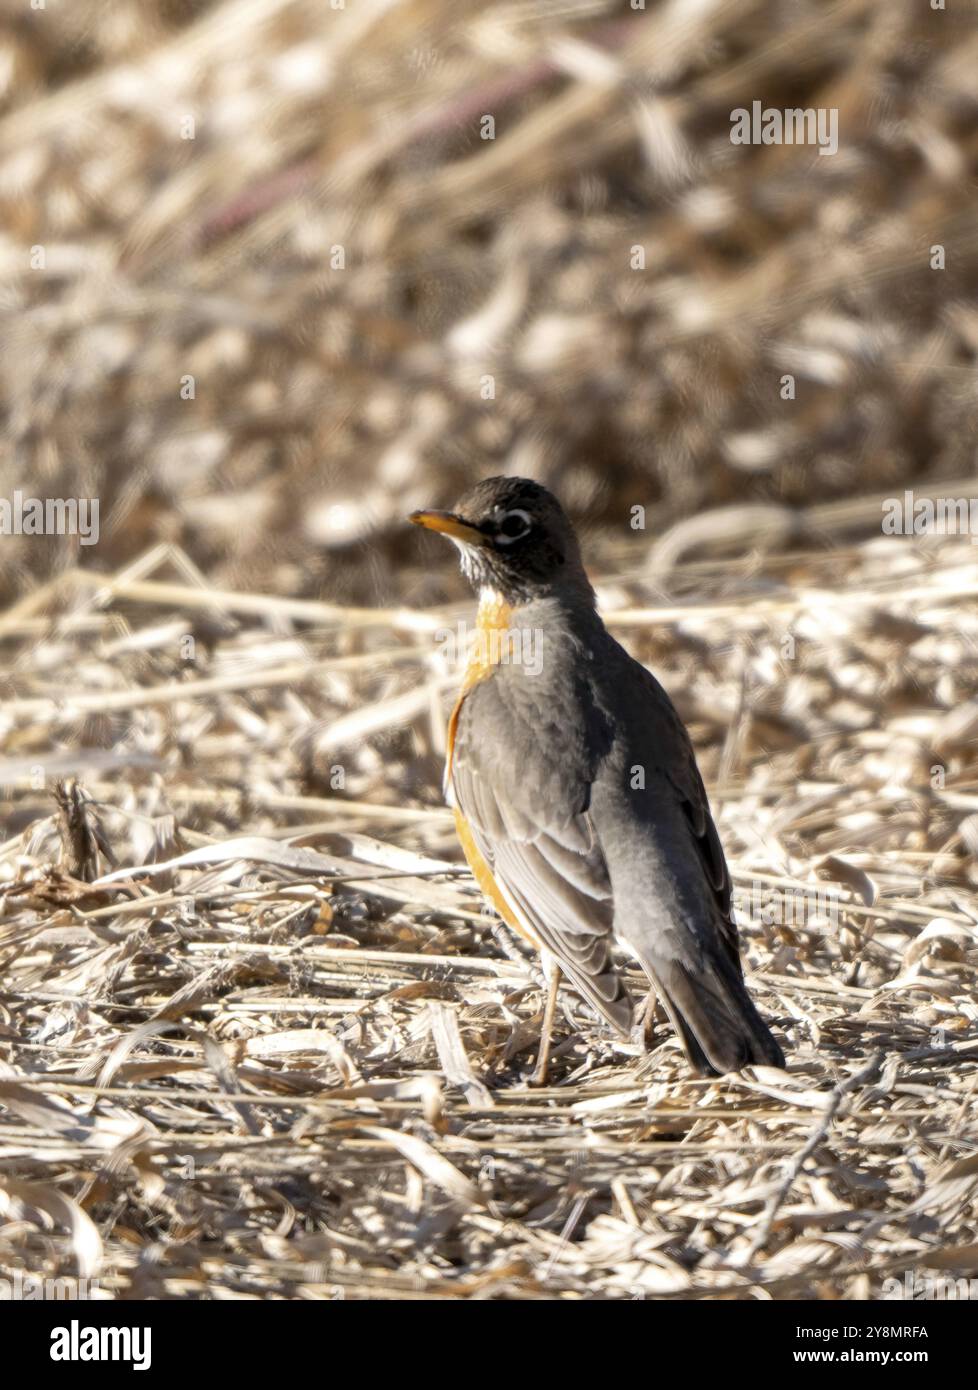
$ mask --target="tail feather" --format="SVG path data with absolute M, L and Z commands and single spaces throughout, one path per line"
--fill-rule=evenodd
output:
M 702 1075 L 717 1075 L 741 1070 L 744 1066 L 755 1064 L 784 1067 L 783 1052 L 751 1000 L 739 974 L 719 961 L 714 961 L 694 976 L 677 960 L 664 969 L 645 965 L 691 1065 Z

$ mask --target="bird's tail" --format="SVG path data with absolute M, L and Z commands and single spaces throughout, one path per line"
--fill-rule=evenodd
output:
M 716 1075 L 737 1071 L 750 1064 L 763 1064 L 780 1068 L 785 1065 L 782 1050 L 750 998 L 738 968 L 723 954 L 718 953 L 693 974 L 678 960 L 667 962 L 642 962 L 679 1037 L 690 1064 L 702 1075 Z

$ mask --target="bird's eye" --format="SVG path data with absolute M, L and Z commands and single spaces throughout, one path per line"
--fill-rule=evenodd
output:
M 496 529 L 496 537 L 499 544 L 508 544 L 523 537 L 530 531 L 532 523 L 529 514 L 519 508 L 506 512 L 499 522 Z

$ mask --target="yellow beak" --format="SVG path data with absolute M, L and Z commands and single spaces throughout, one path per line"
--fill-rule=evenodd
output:
M 422 511 L 414 511 L 408 519 L 413 523 L 448 536 L 471 546 L 483 546 L 487 544 L 487 538 L 483 532 L 463 521 L 453 513 L 442 511 Z

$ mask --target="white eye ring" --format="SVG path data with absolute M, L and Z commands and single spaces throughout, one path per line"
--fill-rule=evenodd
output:
M 506 512 L 500 520 L 500 525 L 511 518 L 518 518 L 524 523 L 524 529 L 516 534 L 505 534 L 498 528 L 495 539 L 498 545 L 508 545 L 524 537 L 532 527 L 532 519 L 526 511 L 519 509 L 514 509 Z

